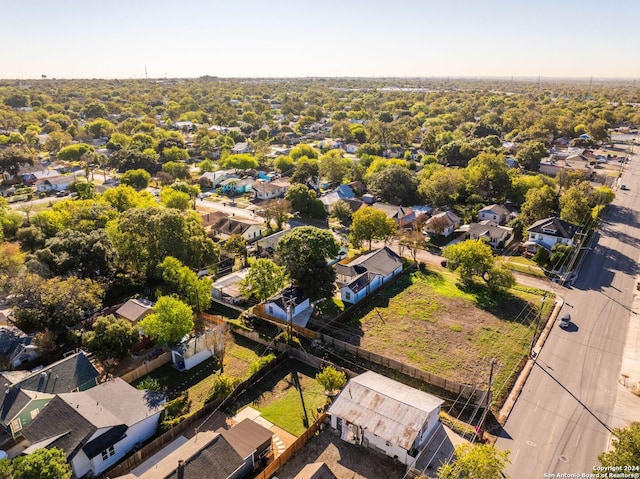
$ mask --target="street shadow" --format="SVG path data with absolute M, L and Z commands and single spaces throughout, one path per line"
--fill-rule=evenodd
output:
M 621 252 L 602 245 L 598 244 L 593 247 L 593 253 L 587 260 L 581 269 L 579 276 L 573 284 L 574 288 L 582 290 L 595 290 L 600 291 L 605 288 L 610 287 L 616 272 L 621 272 L 633 276 L 640 274 L 640 269 L 636 260 Z M 597 272 L 597 274 L 589 274 L 589 271 Z
M 502 438 L 512 440 L 513 438 L 502 426 L 496 433 L 495 435 L 499 438 Z
M 640 227 L 640 216 L 637 211 L 623 206 L 611 204 L 607 207 L 606 213 L 602 219 L 600 224 L 602 229 L 604 227 L 610 227 L 616 224 L 624 224 L 636 228 Z

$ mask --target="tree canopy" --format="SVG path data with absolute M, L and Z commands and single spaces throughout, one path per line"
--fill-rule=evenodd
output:
M 285 269 L 294 283 L 301 287 L 313 299 L 332 296 L 334 290 L 335 272 L 328 264 L 327 260 L 336 256 L 339 251 L 339 245 L 331 233 L 325 230 L 310 226 L 302 226 L 292 230 L 281 238 L 276 248 L 276 259 Z
M 161 296 L 156 302 L 153 308 L 153 312 L 144 317 L 138 324 L 145 333 L 160 344 L 164 344 L 173 345 L 179 343 L 182 338 L 193 330 L 194 325 L 192 308 L 183 302 L 176 298 L 171 296 Z

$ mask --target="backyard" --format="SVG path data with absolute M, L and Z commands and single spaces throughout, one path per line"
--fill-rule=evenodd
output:
M 300 436 L 317 417 L 317 410 L 325 405 L 327 398 L 322 387 L 315 380 L 316 369 L 296 361 L 290 360 L 280 367 L 276 369 L 239 397 L 232 405 L 229 413 L 233 414 L 248 405 L 261 412 L 263 417 L 277 426 L 296 436 Z
M 206 397 L 219 376 L 217 373 L 219 369 L 217 358 L 210 358 L 190 370 L 181 372 L 174 368 L 171 362 L 163 366 L 134 382 L 133 387 L 148 378 L 156 379 L 161 387 L 167 392 L 169 400 L 176 398 L 182 393 L 187 391 L 190 402 L 190 413 L 193 413 L 204 406 Z M 224 374 L 242 381 L 250 377 L 250 365 L 265 353 L 265 347 L 247 340 L 241 336 L 231 335 L 232 343 L 225 354 L 224 363 Z
M 510 383 L 527 355 L 534 332 L 544 291 L 520 287 L 498 296 L 491 296 L 484 286 L 466 287 L 459 283 L 457 274 L 447 271 L 417 271 L 401 278 L 352 315 L 350 320 L 329 328 L 329 334 L 365 349 L 458 382 L 486 388 L 488 384 L 491 362 L 495 358 L 497 368 L 492 388 L 495 400 L 500 401 L 510 387 Z M 542 313 L 543 320 L 549 316 L 554 301 L 544 302 Z

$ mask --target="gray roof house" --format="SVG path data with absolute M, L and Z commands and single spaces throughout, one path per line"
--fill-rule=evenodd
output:
M 351 199 L 355 198 L 355 194 L 349 185 L 344 184 L 337 187 L 337 188 L 332 191 L 324 195 L 319 198 L 323 204 L 326 211 L 330 211 L 331 206 L 339 200 Z
M 509 244 L 509 240 L 513 239 L 513 229 L 508 227 L 500 226 L 497 222 L 489 220 L 485 220 L 478 223 L 470 224 L 466 234 L 469 239 L 474 240 L 482 239 L 487 241 L 493 248 L 503 248 Z
M 56 394 L 84 390 L 94 387 L 100 374 L 87 358 L 83 352 L 78 352 L 44 368 L 38 368 L 32 371 L 6 371 L 0 372 L 0 424 L 15 437 L 20 434 L 24 427 L 31 422 Z
M 496 222 L 501 225 L 503 225 L 512 219 L 518 216 L 518 212 L 510 205 L 506 205 L 492 204 L 481 209 L 478 214 L 478 220 L 481 221 L 488 220 Z
M 23 431 L 23 435 L 31 444 L 22 454 L 29 454 L 40 448 L 61 448 L 64 452 L 76 478 L 88 475 L 97 476 L 120 461 L 129 451 L 152 436 L 156 430 L 159 416 L 163 409 L 165 399 L 135 388 L 118 377 L 86 391 L 76 393 L 58 394 L 47 406 Z
M 331 415 L 331 425 L 340 431 L 341 439 L 348 442 L 380 450 L 409 467 L 414 463 L 418 450 L 424 446 L 439 423 L 439 414 L 443 401 L 436 397 L 371 371 L 350 379 L 327 412 Z
M 140 298 L 131 298 L 116 310 L 116 314 L 121 317 L 128 320 L 133 323 L 136 323 L 152 312 L 154 304 L 152 301 Z
M 574 237 L 578 227 L 556 217 L 549 217 L 536 222 L 527 229 L 529 236 L 528 241 L 524 243 L 529 251 L 536 251 L 538 247 L 542 247 L 550 251 L 553 246 L 558 243 L 574 246 Z
M 11 364 L 12 368 L 17 368 L 24 362 L 32 361 L 40 355 L 37 346 L 32 343 L 34 335 L 28 335 L 16 327 L 0 325 L 0 358 L 6 358 Z
M 188 458 L 171 474 L 161 479 L 199 478 L 216 479 L 240 479 L 245 477 L 260 466 L 262 458 L 269 454 L 272 449 L 272 432 L 250 419 L 245 419 L 230 429 L 221 431 L 208 442 L 203 442 L 203 447 L 199 449 Z
M 354 304 L 375 291 L 394 277 L 401 273 L 403 268 L 402 259 L 388 247 L 384 247 L 353 259 L 343 261 L 335 265 L 336 275 L 336 281 L 340 289 L 343 302 Z

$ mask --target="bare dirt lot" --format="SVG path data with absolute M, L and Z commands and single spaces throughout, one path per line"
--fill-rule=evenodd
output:
M 457 275 L 448 271 L 412 272 L 381 292 L 367 305 L 355 313 L 350 321 L 332 326 L 328 332 L 333 336 L 379 354 L 458 382 L 485 388 L 488 382 L 491 359 L 495 357 L 499 366 L 493 389 L 496 396 L 508 388 L 509 379 L 516 373 L 518 365 L 527 354 L 543 295 L 532 291 L 516 291 L 499 295 L 490 295 L 484 286 L 470 288 L 459 284 Z

